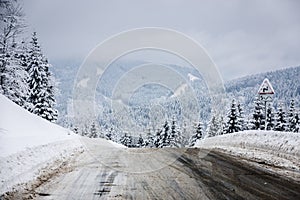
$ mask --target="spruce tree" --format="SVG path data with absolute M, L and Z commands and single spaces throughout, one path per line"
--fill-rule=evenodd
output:
M 105 135 L 104 137 L 106 138 L 104 139 L 111 140 L 113 139 L 113 128 L 112 127 L 107 129 L 106 128 Z
M 140 133 L 136 147 L 140 148 L 144 147 L 145 143 L 144 144 L 144 140 L 141 134 Z
M 75 126 L 73 130 L 75 134 L 78 134 L 79 132 L 78 127 Z
M 237 105 L 237 109 L 238 123 L 239 128 L 240 126 L 240 131 L 246 130 L 247 129 L 244 117 L 244 112 L 241 104 L 239 102 Z
M 291 132 L 295 129 L 295 122 L 294 124 L 295 120 L 294 119 L 296 114 L 295 107 L 295 103 L 293 99 L 292 99 L 290 103 L 290 105 L 288 115 L 287 117 L 288 121 L 288 131 L 292 131 Z
M 250 129 L 255 130 L 263 129 L 263 112 L 261 103 L 258 97 L 257 96 L 254 102 L 254 109 L 253 113 L 252 117 L 253 116 L 251 120 L 250 121 Z
M 285 111 L 283 110 L 283 106 L 281 103 L 278 108 L 278 110 L 276 116 L 276 121 L 275 130 L 278 131 L 285 131 L 287 130 L 286 117 Z
M 228 114 L 228 119 L 226 133 L 231 133 L 240 131 L 241 129 L 238 123 L 238 117 L 236 105 L 235 100 L 232 100 L 232 102 L 230 110 Z
M 154 142 L 154 138 L 151 133 L 151 129 L 149 128 L 148 130 L 146 139 L 144 141 L 144 146 L 147 147 L 151 147 L 149 148 L 155 147 Z
M 23 107 L 27 107 L 28 90 L 28 86 L 27 82 L 28 74 L 23 65 L 22 66 L 21 58 L 22 52 L 18 52 L 17 45 L 16 43 L 14 46 L 10 48 L 8 52 L 4 55 L 0 55 L 0 64 L 1 72 L 0 74 L 1 78 L 0 93 L 1 93 L 17 104 Z
M 25 107 L 27 94 L 26 73 L 20 62 L 18 55 L 22 53 L 19 50 L 19 43 L 15 41 L 23 31 L 25 27 L 24 18 L 24 14 L 21 7 L 17 1 L 0 0 L 0 5 L 0 68 L 0 93 L 6 96 L 13 101 L 19 105 Z
M 196 124 L 195 129 L 195 131 L 191 137 L 189 142 L 189 146 L 191 147 L 194 146 L 197 140 L 202 139 L 203 136 L 202 125 L 200 121 Z
M 98 137 L 97 130 L 95 123 L 94 121 L 91 125 L 90 132 L 90 133 L 89 137 L 92 138 L 97 138 Z
M 292 127 L 291 131 L 294 132 L 299 133 L 300 131 L 300 126 L 299 113 L 295 113 L 292 123 L 291 129 Z
M 208 126 L 207 133 L 208 137 L 212 137 L 217 135 L 220 131 L 221 127 L 221 123 L 220 125 L 219 122 L 217 118 L 217 115 L 215 114 L 213 114 L 211 119 L 208 124 Z
M 125 135 L 120 139 L 121 144 L 123 144 L 123 145 L 128 147 L 132 147 L 132 137 L 127 135 L 127 133 L 123 134 Z
M 160 147 L 162 135 L 162 130 L 158 129 L 156 132 L 156 134 L 153 140 L 153 146 L 157 148 Z
M 162 131 L 160 135 L 160 139 L 158 147 L 162 148 L 165 147 L 170 146 L 170 127 L 168 121 L 166 120 L 163 126 Z
M 57 110 L 53 107 L 55 106 L 54 89 L 54 83 L 51 72 L 49 70 L 50 65 L 44 55 L 42 54 L 36 33 L 34 31 L 31 42 L 31 47 L 29 51 L 28 62 L 28 68 L 27 70 L 29 74 L 28 85 L 29 83 L 29 96 L 28 100 L 32 105 L 29 109 L 32 113 L 36 114 L 50 121 L 55 121 L 57 118 Z
M 218 131 L 216 135 L 222 135 L 226 133 L 227 125 L 225 121 L 224 116 L 221 115 L 218 121 L 219 126 L 220 124 L 220 129 Z
M 274 117 L 273 108 L 271 104 L 272 103 L 269 103 L 267 109 L 267 114 L 266 118 L 267 124 L 267 130 L 273 130 L 275 125 L 275 121 Z
M 178 126 L 177 126 L 175 117 L 173 117 L 171 126 L 171 130 L 169 136 L 168 135 L 169 139 L 168 137 L 169 145 L 171 147 L 181 147 L 182 145 L 182 137 Z

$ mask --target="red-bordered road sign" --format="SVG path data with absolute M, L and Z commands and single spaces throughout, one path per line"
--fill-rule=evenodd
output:
M 259 95 L 271 95 L 275 94 L 275 92 L 271 84 L 267 78 L 265 78 L 258 91 Z

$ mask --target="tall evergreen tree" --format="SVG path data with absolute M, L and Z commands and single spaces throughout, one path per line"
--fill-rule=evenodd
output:
M 291 130 L 293 132 L 299 133 L 300 131 L 300 126 L 299 113 L 295 113 L 292 123 Z
M 156 132 L 156 134 L 153 140 L 153 146 L 157 148 L 160 147 L 162 135 L 162 130 L 160 129 L 159 128 Z
M 220 123 L 216 114 L 212 114 L 212 118 L 211 119 L 208 123 L 207 135 L 208 137 L 212 137 L 218 135 L 218 134 L 220 131 L 222 125 Z
M 107 129 L 106 128 L 105 134 L 105 138 L 108 140 L 112 140 L 113 136 L 112 138 L 113 134 L 113 128 L 112 127 Z
M 276 121 L 275 130 L 278 131 L 286 131 L 287 129 L 286 118 L 286 114 L 284 110 L 283 111 L 283 106 L 284 105 L 280 104 L 276 115 Z
M 178 126 L 177 126 L 175 117 L 173 117 L 171 127 L 171 131 L 168 137 L 169 145 L 171 147 L 181 147 L 182 145 L 182 137 Z
M 159 146 L 157 146 L 161 148 L 165 147 L 170 146 L 170 129 L 169 122 L 166 120 L 163 126 L 162 131 L 160 135 L 160 136 Z
M 9 48 L 9 51 L 4 55 L 6 56 L 0 55 L 1 74 L 0 75 L 2 80 L 1 82 L 0 89 L 0 93 L 1 93 L 17 104 L 23 107 L 26 107 L 27 103 L 28 93 L 28 86 L 27 82 L 28 74 L 27 72 L 22 64 L 21 59 L 22 52 L 18 52 L 17 46 L 19 45 L 16 44 L 12 46 L 14 47 Z
M 32 113 L 36 114 L 50 121 L 55 121 L 57 118 L 57 110 L 53 107 L 55 106 L 54 89 L 54 82 L 52 79 L 52 75 L 49 70 L 50 65 L 44 55 L 42 54 L 36 33 L 34 32 L 32 37 L 31 46 L 29 52 L 28 61 L 28 65 L 29 81 L 28 79 L 29 87 L 29 102 L 33 105 L 29 109 Z
M 127 135 L 127 133 L 125 133 L 123 137 L 120 139 L 120 143 L 124 145 L 124 146 L 131 147 L 132 147 L 132 137 Z
M 227 124 L 226 123 L 223 115 L 221 115 L 219 119 L 220 128 L 218 132 L 217 131 L 217 135 L 222 135 L 226 133 L 227 128 Z
M 136 147 L 141 148 L 145 146 L 144 140 L 141 134 L 140 134 L 138 139 Z
M 239 102 L 237 105 L 237 112 L 238 122 L 238 126 L 239 126 L 241 131 L 246 130 L 247 128 L 244 117 L 244 111 L 241 104 Z
M 287 126 L 288 126 L 287 130 L 292 132 L 294 130 L 295 126 L 294 119 L 296 114 L 295 107 L 295 103 L 293 98 L 290 103 L 290 105 L 287 118 L 288 122 Z
M 0 61 L 0 93 L 3 94 L 20 105 L 19 99 L 15 97 L 17 95 L 15 93 L 19 93 L 21 86 L 16 88 L 12 88 L 20 84 L 20 80 L 16 79 L 23 73 L 20 73 L 20 68 L 17 63 L 15 59 L 15 51 L 11 49 L 15 47 L 15 40 L 18 36 L 23 30 L 25 26 L 24 19 L 24 14 L 21 7 L 17 1 L 0 0 Z M 16 75 L 14 76 L 10 73 L 16 70 Z M 11 77 L 14 80 L 10 80 Z
M 263 118 L 263 112 L 261 103 L 258 97 L 256 97 L 254 102 L 254 106 L 253 117 L 250 122 L 250 129 L 255 130 L 263 129 L 263 123 L 264 125 Z
M 146 139 L 144 141 L 144 146 L 147 147 L 151 147 L 149 148 L 155 147 L 154 142 L 154 138 L 151 133 L 151 129 L 149 128 L 148 130 Z
M 197 140 L 202 139 L 203 136 L 202 125 L 200 121 L 196 124 L 195 128 L 195 132 L 192 135 L 190 139 L 189 144 L 190 147 L 194 146 Z
M 272 103 L 269 103 L 267 109 L 267 114 L 266 118 L 267 124 L 267 130 L 273 130 L 275 125 L 274 113 L 273 108 L 271 104 Z
M 226 133 L 231 133 L 240 131 L 241 129 L 240 125 L 238 123 L 238 117 L 236 105 L 235 100 L 233 100 L 231 106 L 230 110 L 228 114 L 228 119 Z
M 89 137 L 92 138 L 97 138 L 98 137 L 97 130 L 95 122 L 94 122 L 91 124 L 90 133 Z

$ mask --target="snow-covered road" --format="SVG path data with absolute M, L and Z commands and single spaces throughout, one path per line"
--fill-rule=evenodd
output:
M 145 149 L 137 149 L 117 148 L 110 146 L 103 147 L 103 144 L 99 145 L 90 143 L 86 146 L 87 150 L 79 156 L 73 164 L 74 166 L 73 170 L 54 178 L 34 191 L 37 199 L 246 199 L 300 199 L 300 180 L 287 178 L 268 170 L 264 167 L 253 165 L 247 161 L 214 150 L 210 151 L 197 148 L 193 149 L 170 149 L 166 148 L 161 150 Z

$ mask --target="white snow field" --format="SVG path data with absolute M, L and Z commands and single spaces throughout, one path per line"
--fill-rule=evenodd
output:
M 76 135 L 71 131 L 49 122 L 27 111 L 14 103 L 2 95 L 0 95 L 0 176 L 0 194 L 14 189 L 18 184 L 30 181 L 38 177 L 42 169 L 52 165 L 55 161 L 67 159 L 77 151 L 78 152 L 82 151 L 82 145 L 80 141 L 80 137 Z
M 203 139 L 196 142 L 195 147 L 210 149 L 218 149 L 240 157 L 244 158 L 271 166 L 280 167 L 295 170 L 300 170 L 300 133 L 284 132 L 271 131 L 249 130 L 251 131 L 246 131 L 222 135 L 217 136 Z

